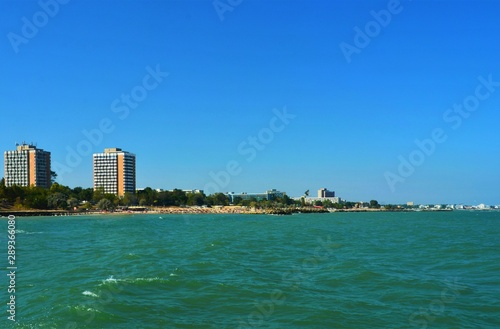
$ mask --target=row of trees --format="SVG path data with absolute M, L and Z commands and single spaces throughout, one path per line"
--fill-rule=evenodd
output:
M 28 187 L 14 186 L 6 187 L 4 179 L 0 179 L 0 206 L 4 208 L 25 209 L 63 209 L 79 207 L 81 208 L 86 207 L 90 209 L 93 203 L 100 201 L 95 198 L 96 196 L 92 188 L 87 188 L 77 187 L 73 189 L 56 183 L 53 184 L 50 189 L 32 186 Z
M 104 189 L 98 189 L 77 187 L 73 188 L 56 183 L 53 183 L 50 189 L 32 186 L 28 187 L 14 186 L 6 187 L 4 179 L 0 180 L 0 207 L 5 208 L 13 208 L 17 210 L 30 209 L 37 209 L 46 210 L 55 209 L 86 210 L 93 209 L 110 210 L 118 207 L 135 206 L 174 206 L 229 205 L 229 200 L 227 196 L 221 193 L 217 193 L 209 196 L 201 193 L 186 193 L 181 190 L 166 191 L 158 192 L 150 188 L 145 189 L 134 193 L 127 193 L 122 197 L 118 197 L 113 194 L 104 193 Z
M 330 200 L 326 200 L 322 201 L 318 200 L 314 202 L 315 207 L 316 206 L 321 206 L 327 208 L 345 209 L 360 208 L 369 207 L 367 208 L 377 209 L 381 208 L 381 206 L 378 202 L 377 200 L 371 200 L 368 204 L 367 202 L 363 203 L 359 202 L 350 202 L 334 203 Z M 303 201 L 302 204 L 304 204 Z
M 230 204 L 228 196 L 222 193 L 216 193 L 208 196 L 203 193 L 187 193 L 178 189 L 171 191 L 157 191 L 148 187 L 135 193 L 126 193 L 122 198 L 112 194 L 104 193 L 104 189 L 98 189 L 77 187 L 72 188 L 54 182 L 49 189 L 37 187 L 24 187 L 16 186 L 6 187 L 4 178 L 0 182 L 0 207 L 19 209 L 54 209 L 87 210 L 93 209 L 110 210 L 118 207 L 139 206 L 161 206 L 165 207 L 172 206 L 226 206 Z M 231 203 L 235 205 L 263 208 L 298 206 L 307 206 L 304 199 L 294 200 L 286 196 L 271 200 L 243 199 L 237 196 Z M 340 204 L 326 200 L 324 201 L 316 201 L 314 205 L 329 208 L 354 208 L 359 207 L 359 203 L 347 202 Z M 381 208 L 376 200 L 372 200 L 367 206 L 371 208 Z

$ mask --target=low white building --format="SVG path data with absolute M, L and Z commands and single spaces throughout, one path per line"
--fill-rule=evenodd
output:
M 319 201 L 324 202 L 328 200 L 335 204 L 336 203 L 342 203 L 342 199 L 339 197 L 297 197 L 293 199 L 300 202 L 303 198 L 306 204 L 313 204 L 317 201 Z

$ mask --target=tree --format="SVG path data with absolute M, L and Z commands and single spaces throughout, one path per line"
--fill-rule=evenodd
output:
M 355 207 L 356 203 L 354 202 L 345 202 L 344 207 L 348 209 L 351 209 Z
M 5 197 L 8 201 L 13 202 L 15 202 L 17 198 L 24 199 L 25 197 L 26 192 L 24 188 L 17 185 L 12 185 L 14 186 L 6 187 L 5 190 Z
M 14 205 L 14 209 L 19 210 L 23 209 L 23 205 L 22 201 L 20 197 L 16 197 L 15 200 Z
M 75 196 L 78 200 L 83 201 L 90 201 L 92 200 L 94 191 L 93 188 L 87 188 L 75 187 L 77 188 L 73 189 L 73 193 L 76 194 Z
M 200 206 L 204 204 L 205 195 L 201 193 L 189 193 L 187 197 L 187 204 L 193 206 Z
M 55 171 L 50 171 L 50 176 L 51 184 L 54 184 L 56 181 L 58 175 L 57 174 Z
M 171 195 L 175 205 L 179 206 L 188 204 L 187 203 L 188 197 L 187 197 L 185 192 L 179 189 L 174 189 L 171 193 Z
M 289 197 L 287 197 L 289 196 L 285 194 L 283 197 L 283 203 L 286 205 L 292 205 L 294 202 L 294 200 Z
M 253 199 L 244 199 L 244 200 L 242 199 L 239 203 L 240 207 L 241 206 L 247 207 L 250 206 L 251 202 L 256 202 L 255 199 L 256 198 L 251 198 Z
M 113 204 L 112 203 L 109 199 L 105 198 L 103 198 L 97 203 L 97 207 L 98 209 L 107 211 L 112 209 L 113 208 Z
M 85 201 L 82 205 L 82 207 L 81 205 L 82 209 L 87 210 L 87 211 L 91 209 L 92 207 L 91 203 L 89 201 Z
M 225 206 L 229 205 L 229 200 L 228 196 L 224 194 L 219 192 L 219 193 L 212 194 L 209 198 L 211 199 L 213 205 L 218 205 Z
M 73 197 L 71 197 L 67 200 L 67 204 L 69 208 L 74 209 L 76 206 L 77 208 L 80 202 L 79 201 L 79 200 Z
M 134 193 L 129 192 L 125 192 L 124 196 L 120 199 L 122 205 L 126 206 L 130 206 L 138 204 L 137 203 L 137 198 Z
M 68 187 L 55 182 L 55 183 L 51 185 L 50 190 L 49 188 L 50 193 L 56 193 L 58 192 L 64 194 L 68 196 L 71 194 L 71 189 Z
M 343 207 L 344 206 L 340 203 L 334 203 L 332 206 L 333 208 L 338 209 L 342 209 Z
M 137 198 L 140 200 L 144 199 L 146 203 L 144 204 L 147 205 L 154 205 L 158 204 L 159 198 L 159 193 L 155 190 L 149 187 L 144 188 L 144 189 L 137 192 Z M 162 203 L 160 200 L 160 204 Z
M 47 198 L 48 207 L 52 209 L 66 209 L 67 207 L 67 199 L 68 199 L 67 195 L 60 192 L 54 192 L 56 193 L 51 193 Z
M 48 191 L 44 188 L 32 186 L 27 188 L 27 192 L 25 197 L 22 203 L 27 207 L 33 209 L 47 209 L 48 205 Z
M 171 192 L 167 191 L 163 191 L 159 193 L 158 192 L 158 196 L 159 204 L 163 206 L 170 206 L 175 205 L 175 203 Z
M 331 200 L 327 199 L 323 201 L 323 205 L 324 207 L 329 208 L 333 207 L 333 202 Z
M 96 187 L 93 192 L 92 199 L 95 202 L 99 202 L 103 197 L 104 199 L 105 191 L 103 186 L 98 186 L 100 187 Z
M 371 200 L 369 206 L 370 208 L 374 208 L 376 209 L 380 208 L 380 206 L 377 200 Z

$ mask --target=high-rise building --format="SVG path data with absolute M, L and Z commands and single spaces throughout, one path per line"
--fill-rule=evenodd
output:
M 325 188 L 322 188 L 318 190 L 318 198 L 331 198 L 335 197 L 335 192 L 333 191 L 329 191 L 329 190 Z
M 4 170 L 5 186 L 11 186 L 15 185 L 22 186 L 34 186 L 48 188 L 51 186 L 51 156 L 50 152 L 44 151 L 31 144 L 24 144 L 18 145 L 16 151 L 6 151 L 4 154 Z
M 103 187 L 105 193 L 116 194 L 114 195 L 122 196 L 127 192 L 134 193 L 136 188 L 136 158 L 135 154 L 123 151 L 119 148 L 106 148 L 103 153 L 98 153 L 93 155 L 93 184 L 94 190 Z

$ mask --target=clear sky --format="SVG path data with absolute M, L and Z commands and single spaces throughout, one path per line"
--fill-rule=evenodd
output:
M 382 203 L 433 203 L 500 204 L 500 60 L 500 1 L 284 1 L 221 0 L 217 1 L 122 1 L 44 0 L 36 1 L 0 0 L 0 94 L 1 128 L 0 151 L 15 149 L 15 142 L 32 142 L 50 152 L 62 185 L 92 187 L 92 155 L 108 147 L 119 147 L 137 155 L 137 186 L 142 187 L 258 192 L 275 188 L 296 196 L 325 187 L 336 191 L 338 196 L 351 201 L 377 200 Z

